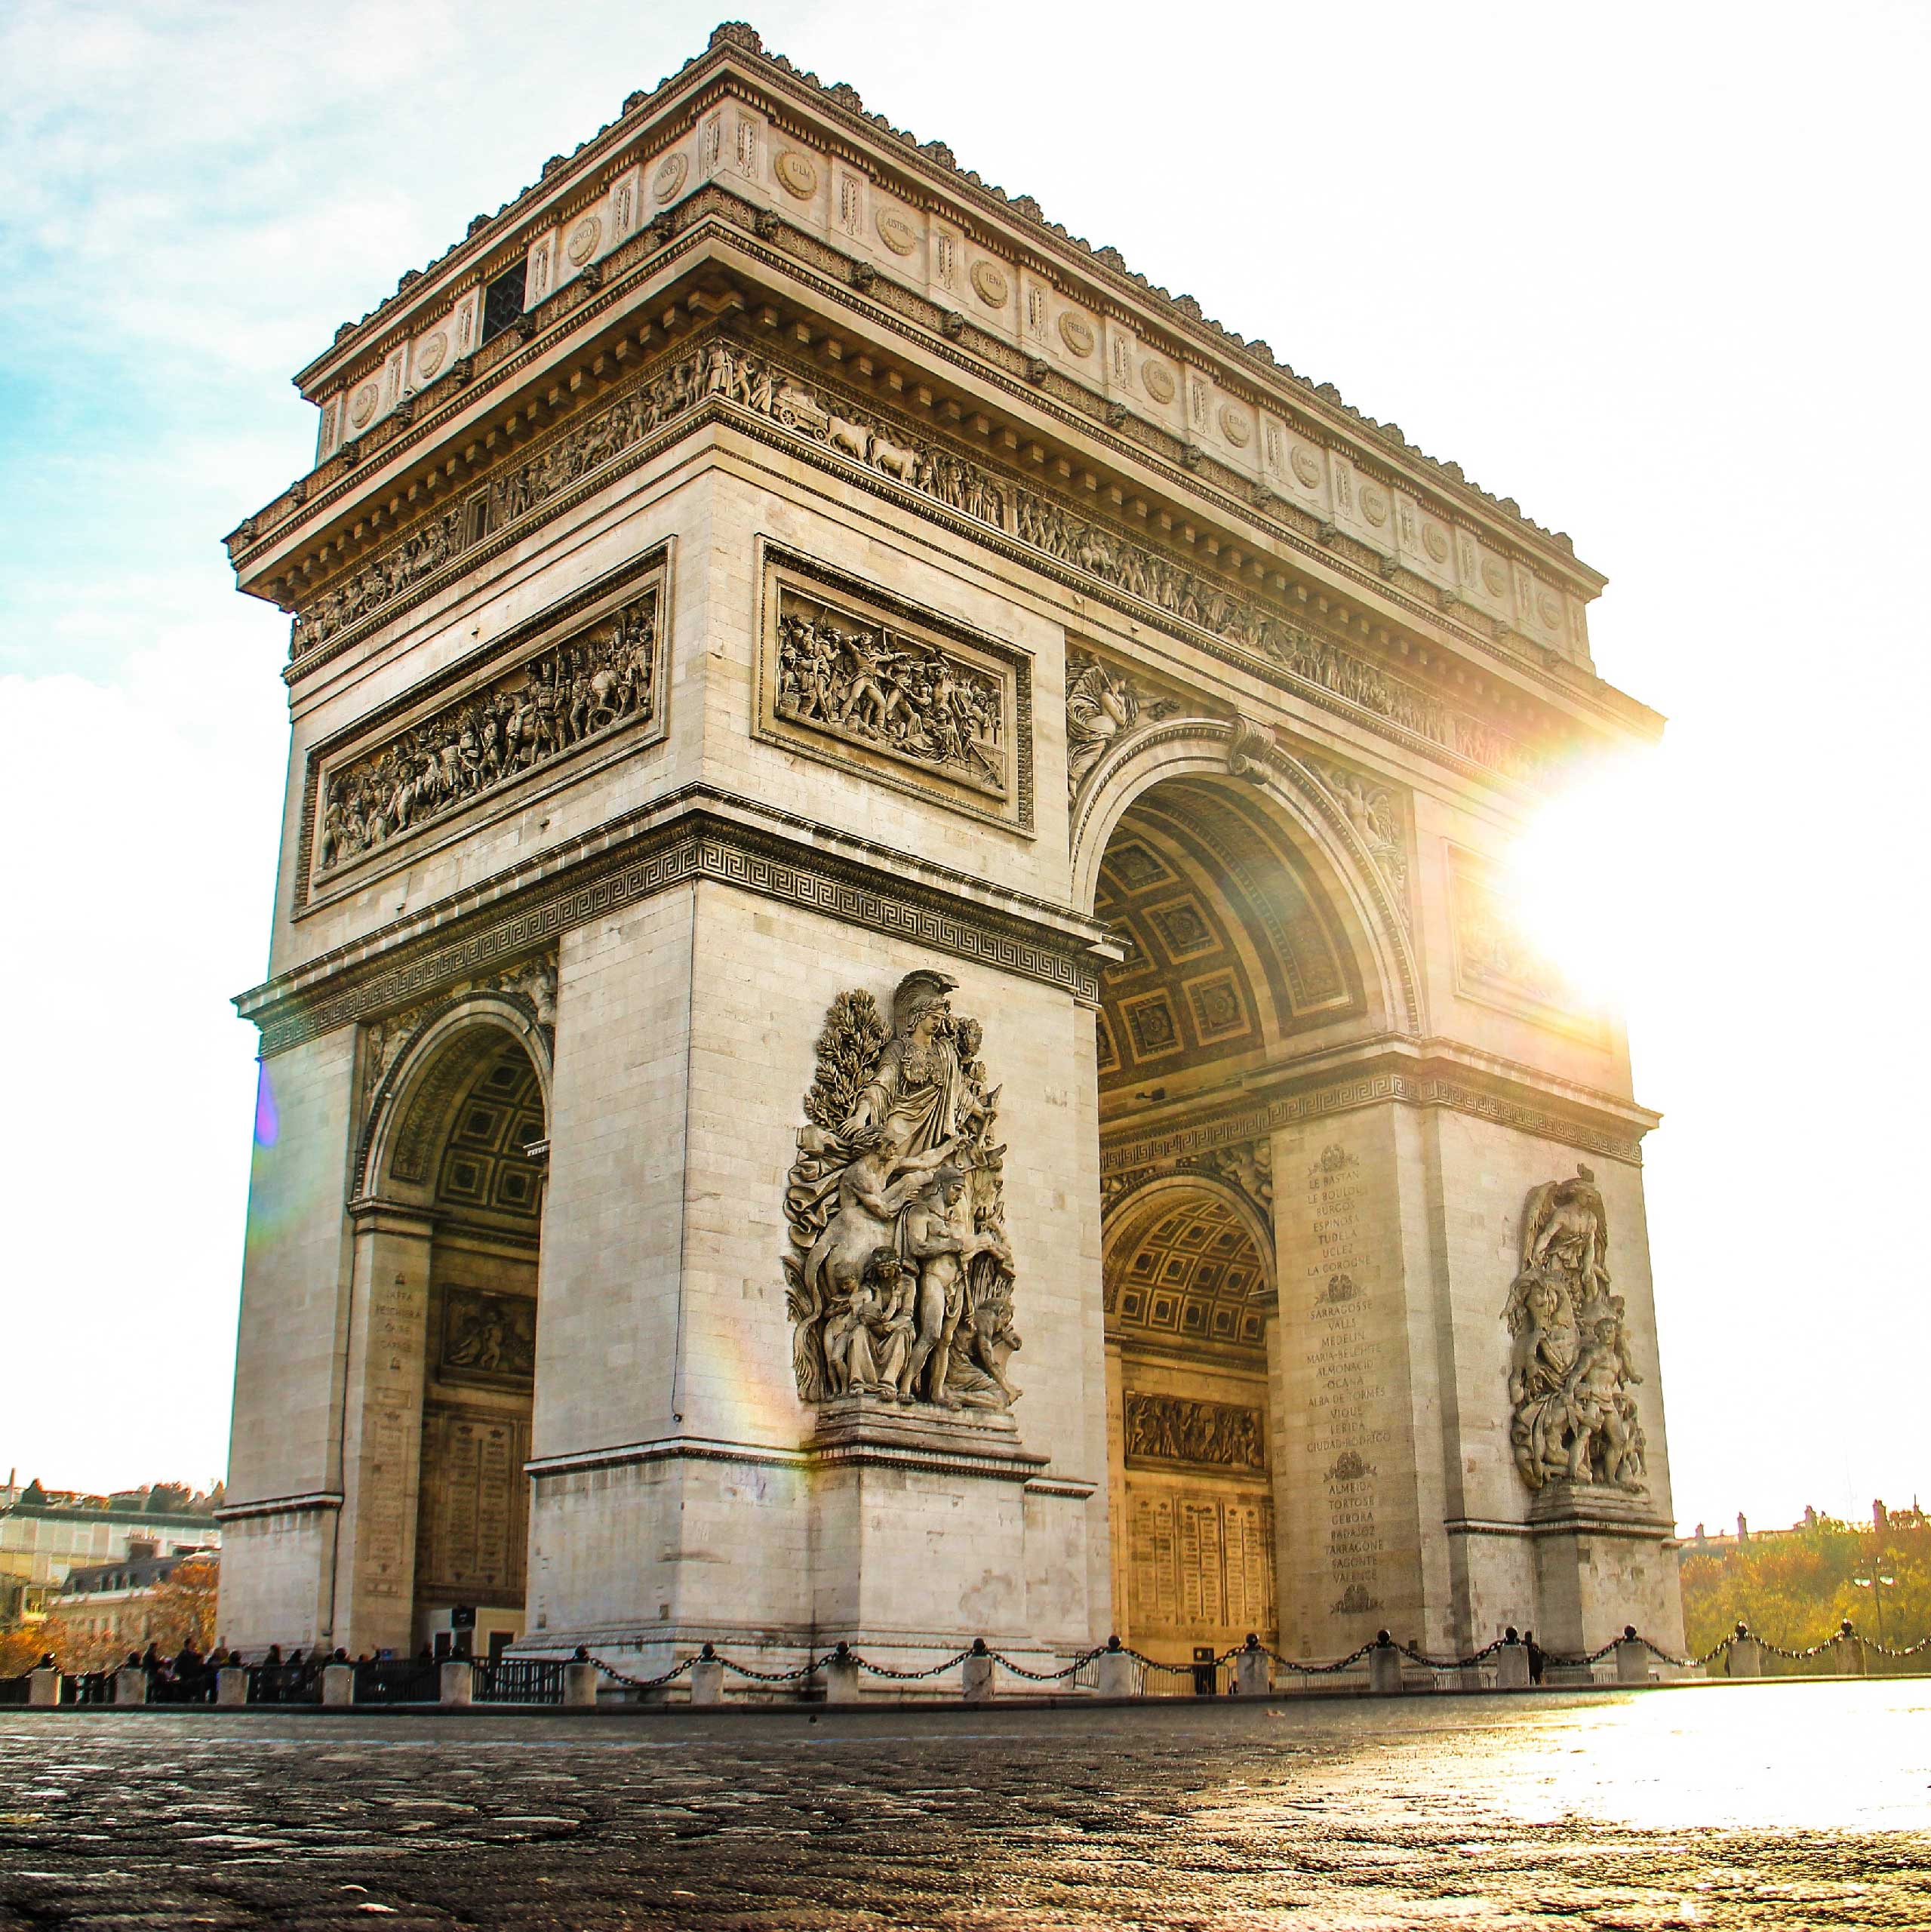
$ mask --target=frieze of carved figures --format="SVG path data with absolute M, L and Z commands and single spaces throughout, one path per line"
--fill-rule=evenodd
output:
M 1248 1406 L 1194 1400 L 1163 1394 L 1130 1391 L 1124 1398 L 1124 1447 L 1127 1457 L 1133 1460 L 1185 1462 L 1253 1471 L 1264 1470 L 1267 1465 L 1261 1411 Z
M 832 1002 L 817 1044 L 818 1065 L 785 1195 L 790 1244 L 784 1263 L 798 1394 L 807 1403 L 855 1397 L 956 1410 L 1006 1411 L 1018 1395 L 1004 1371 L 1020 1340 L 1013 1326 L 1013 1262 L 1003 1223 L 1003 1148 L 994 1141 L 998 1089 L 986 1088 L 979 1022 L 952 1014 L 949 996 L 957 982 L 944 973 L 918 970 L 899 983 L 887 1018 L 869 992 L 848 990 Z
M 1554 1481 L 1602 1484 L 1634 1494 L 1644 1491 L 1644 1438 L 1631 1389 L 1641 1383 L 1628 1354 L 1624 1298 L 1611 1292 L 1606 1208 L 1590 1169 L 1579 1166 L 1575 1177 L 1545 1183 L 1530 1191 L 1523 1213 L 1519 1269 L 1504 1310 L 1513 1343 L 1508 1376 L 1513 1453 L 1523 1480 L 1533 1491 Z
M 1023 488 L 1008 493 L 982 468 L 856 407 L 724 337 L 665 361 L 580 423 L 570 426 L 490 480 L 480 515 L 457 508 L 429 520 L 326 589 L 297 615 L 290 654 L 297 659 L 429 577 L 459 555 L 608 463 L 649 434 L 709 400 L 733 403 L 838 454 L 1031 546 L 1464 758 L 1529 783 L 1547 779 L 1550 762 L 1521 742 L 1410 684 L 1373 661 L 1279 617 L 1253 600 Z
M 1107 752 L 1138 726 L 1170 715 L 1179 708 L 1173 701 L 1152 696 L 1129 675 L 1112 669 L 1093 655 L 1074 650 L 1068 653 L 1066 709 L 1068 792 L 1069 801 Z
M 317 869 L 324 874 L 411 829 L 423 826 L 622 723 L 650 718 L 654 709 L 656 596 L 652 589 L 486 686 L 453 701 L 381 745 L 331 771 L 326 777 L 317 841 Z
M 1052 500 L 1019 489 L 1015 500 L 1016 533 L 1022 540 L 1284 669 L 1468 760 L 1530 783 L 1547 777 L 1548 761 L 1514 740 L 1443 703 L 1369 660 L 1276 616 L 1253 601 L 1190 571 L 1122 537 L 1075 516 Z
M 460 1379 L 525 1383 L 534 1375 L 537 1305 L 533 1298 L 453 1286 L 445 1290 L 440 1367 Z
M 299 657 L 424 579 L 467 546 L 505 528 L 615 459 L 656 429 L 708 401 L 731 402 L 986 525 L 1004 527 L 1005 497 L 984 471 L 939 445 L 918 440 L 798 378 L 771 360 L 721 337 L 662 364 L 580 423 L 571 425 L 491 478 L 481 514 L 466 526 L 457 510 L 409 535 L 335 585 L 298 615 L 291 655 Z
M 942 647 L 844 611 L 786 586 L 781 591 L 777 624 L 779 660 L 775 709 L 784 718 L 912 764 L 926 766 L 958 783 L 1004 797 L 1009 790 L 1003 681 Z

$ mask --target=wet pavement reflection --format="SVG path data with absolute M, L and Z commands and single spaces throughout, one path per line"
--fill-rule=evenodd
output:
M 1931 1682 L 1718 1685 L 1643 1693 L 1157 1705 L 1104 1712 L 969 1710 L 526 1718 L 87 1712 L 8 1714 L 0 1723 L 0 1925 L 570 1927 L 1931 1927 Z

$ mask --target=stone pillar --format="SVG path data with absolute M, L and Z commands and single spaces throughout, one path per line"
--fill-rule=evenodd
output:
M 124 1666 L 115 1673 L 114 1701 L 117 1706 L 145 1704 L 148 1698 L 148 1681 L 146 1672 L 138 1666 Z
M 1369 1652 L 1370 1690 L 1373 1694 L 1400 1694 L 1404 1690 L 1401 1653 L 1393 1646 L 1386 1630 L 1379 1632 L 1376 1646 Z
M 354 1237 L 354 1305 L 349 1340 L 341 1521 L 342 1575 L 334 1641 L 352 1651 L 390 1649 L 404 1657 L 413 1649 L 414 1590 L 426 1341 L 432 1224 L 427 1217 L 374 1202 L 358 1211 Z
M 1254 1636 L 1250 1635 L 1247 1643 L 1236 1655 L 1235 1660 L 1235 1689 L 1237 1694 L 1245 1697 L 1268 1695 L 1271 1690 L 1270 1660 Z
M 1616 1644 L 1616 1654 L 1618 1681 L 1625 1683 L 1647 1683 L 1650 1681 L 1650 1658 L 1647 1645 L 1637 1638 L 1633 1626 L 1625 1626 L 1624 1636 Z
M 57 1706 L 60 1703 L 63 1686 L 61 1672 L 57 1669 L 36 1669 L 30 1673 L 29 1705 L 35 1707 Z
M 1124 1698 L 1136 1696 L 1134 1659 L 1124 1651 L 1117 1636 L 1110 1639 L 1108 1647 L 1096 1659 L 1096 1687 L 1099 1697 L 1112 1699 Z
M 248 1703 L 249 1673 L 244 1667 L 226 1666 L 218 1670 L 217 1703 L 223 1706 L 244 1706 Z
M 594 1662 L 585 1660 L 572 1660 L 565 1666 L 564 1703 L 567 1708 L 595 1708 L 598 1699 L 599 1670 Z
M 439 1685 L 439 1703 L 444 1707 L 467 1707 L 473 1703 L 474 1669 L 469 1659 L 452 1659 L 444 1661 L 440 1666 Z
M 724 1666 L 710 1654 L 710 1645 L 706 1645 L 706 1654 L 693 1664 L 689 1672 L 690 1701 L 693 1706 L 711 1706 L 721 1705 L 724 1693 Z
M 986 1651 L 982 1639 L 975 1639 L 972 1653 L 965 1658 L 963 1666 L 963 1700 L 970 1705 L 992 1703 L 995 1697 L 995 1660 Z
M 354 1674 L 352 1665 L 332 1663 L 324 1666 L 322 1674 L 322 1703 L 324 1706 L 349 1706 L 354 1703 Z
M 1727 1660 L 1727 1675 L 1733 1678 L 1759 1678 L 1763 1675 L 1762 1647 L 1758 1640 L 1748 1632 L 1747 1627 L 1739 1623 L 1732 1641 Z
M 1346 1655 L 1387 1621 L 1416 1632 L 1425 1650 L 1460 1650 L 1446 1539 L 1443 1423 L 1436 1404 L 1440 1294 L 1429 1241 L 1428 1174 L 1416 1112 L 1394 1102 L 1359 1108 L 1274 1133 L 1271 1141 L 1279 1303 L 1274 1479 L 1278 1564 L 1280 1647 L 1306 1659 Z
M 848 1655 L 846 1645 L 842 1641 L 837 1647 L 838 1652 L 825 1664 L 826 1702 L 829 1704 L 856 1703 L 860 1699 L 859 1669 L 857 1663 Z
M 1507 1635 L 1502 1647 L 1496 1653 L 1497 1690 L 1527 1690 L 1530 1685 L 1530 1663 L 1527 1647 L 1518 1641 L 1512 1627 Z

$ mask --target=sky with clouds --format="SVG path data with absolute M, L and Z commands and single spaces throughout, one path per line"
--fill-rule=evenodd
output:
M 1613 580 L 1591 617 L 1598 669 L 1672 720 L 1662 753 L 1553 821 L 1531 861 L 1567 943 L 1619 983 L 1633 1027 L 1638 1095 L 1668 1116 L 1648 1147 L 1649 1195 L 1679 1519 L 1790 1521 L 1806 1504 L 1853 1514 L 1927 1486 L 1922 1372 L 1931 1355 L 1931 1281 L 1908 1230 L 1929 1054 L 1911 1002 L 1921 990 L 1926 434 L 1922 100 L 1931 17 L 1920 5 L 1197 6 L 1184 11 L 825 3 L 763 8 L 765 45 L 817 71 L 1161 282 L 1558 529 Z M 10 915 L 0 969 L 14 1077 L 1 1165 L 13 1195 L 0 1306 L 13 1344 L 0 1460 L 64 1487 L 214 1478 L 223 1467 L 254 1075 L 251 1035 L 226 1003 L 264 969 L 285 742 L 284 618 L 233 595 L 218 537 L 309 466 L 315 426 L 287 379 L 354 317 L 704 44 L 717 14 L 686 4 L 120 5 L 12 0 L 0 23 L 0 892 Z

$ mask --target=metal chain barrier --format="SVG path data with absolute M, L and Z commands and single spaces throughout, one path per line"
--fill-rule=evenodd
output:
M 623 1672 L 601 1658 L 591 1658 L 603 1675 L 629 1688 L 653 1690 L 670 1684 L 700 1662 L 715 1662 L 739 1678 L 773 1685 L 801 1683 L 832 1664 L 847 1664 L 878 1678 L 898 1682 L 925 1681 L 958 1668 L 974 1657 L 985 1657 L 1023 1681 L 1041 1684 L 1065 1682 L 1100 1658 L 1124 1656 L 1145 1671 L 1187 1678 L 1207 1665 L 1164 1663 L 1115 1639 L 1087 1651 L 1058 1670 L 1040 1671 L 1020 1663 L 980 1639 L 941 1661 L 921 1669 L 899 1669 L 874 1663 L 851 1651 L 845 1641 L 791 1671 L 762 1671 L 720 1654 L 711 1642 L 653 1677 L 641 1678 Z M 1586 1655 L 1545 1651 L 1545 1662 L 1562 1668 L 1588 1668 L 1607 1659 L 1624 1642 L 1637 1642 L 1659 1661 L 1686 1671 L 1705 1668 L 1743 1641 L 1754 1641 L 1768 1654 L 1791 1661 L 1809 1661 L 1832 1651 L 1847 1639 L 1889 1659 L 1904 1659 L 1931 1652 L 1931 1634 L 1901 1649 L 1859 1637 L 1847 1620 L 1836 1636 L 1803 1650 L 1786 1649 L 1755 1635 L 1742 1623 L 1699 1657 L 1679 1657 L 1631 1628 Z M 1286 1657 L 1254 1639 L 1231 1647 L 1213 1661 L 1216 1671 L 1248 1655 L 1265 1655 L 1275 1666 L 1305 1678 L 1335 1675 L 1353 1668 L 1379 1650 L 1389 1650 L 1434 1671 L 1467 1670 L 1481 1666 L 1521 1640 L 1506 1635 L 1466 1656 L 1444 1658 L 1428 1655 L 1413 1639 L 1397 1644 L 1385 1631 L 1342 1658 L 1314 1664 Z

